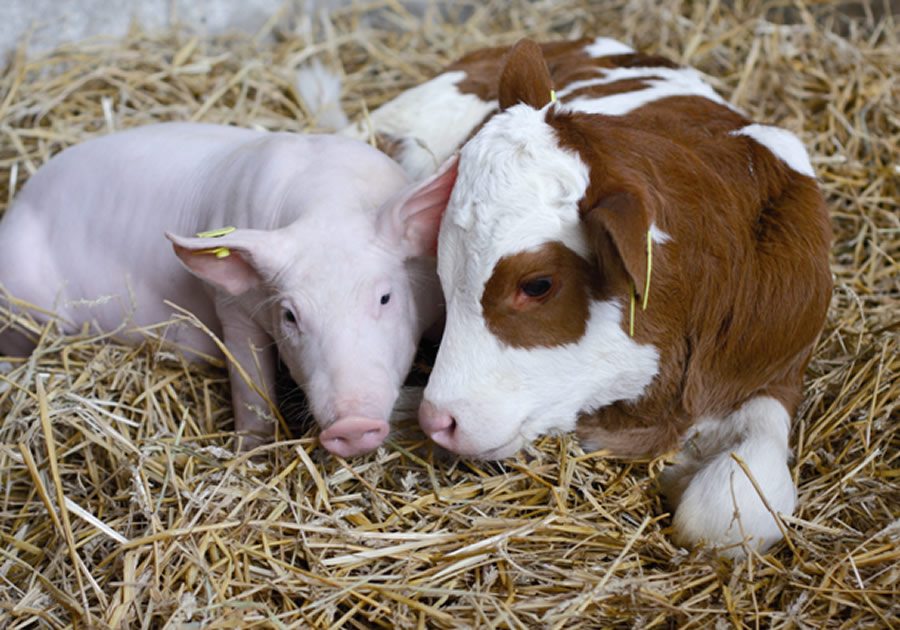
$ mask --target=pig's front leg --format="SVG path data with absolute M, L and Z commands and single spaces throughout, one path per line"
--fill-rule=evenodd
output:
M 271 337 L 253 321 L 240 305 L 226 300 L 219 300 L 215 306 L 222 326 L 224 344 L 243 370 L 270 401 L 275 402 L 275 374 L 277 351 Z M 239 450 L 246 451 L 271 440 L 274 434 L 274 418 L 267 401 L 247 382 L 234 362 L 230 361 L 228 365 L 236 430 L 238 437 Z

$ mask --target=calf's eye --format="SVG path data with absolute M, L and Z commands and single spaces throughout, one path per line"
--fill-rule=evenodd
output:
M 552 288 L 553 284 L 552 278 L 548 276 L 546 277 L 539 277 L 523 282 L 520 286 L 520 290 L 527 296 L 531 298 L 541 298 L 548 294 Z
M 380 303 L 381 305 L 385 305 L 389 303 L 391 296 L 390 292 L 385 294 L 380 297 Z

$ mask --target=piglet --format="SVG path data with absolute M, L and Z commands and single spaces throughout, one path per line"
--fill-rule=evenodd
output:
M 206 124 L 168 123 L 133 129 L 84 142 L 55 156 L 30 179 L 0 223 L 0 304 L 14 311 L 25 303 L 59 314 L 65 331 L 77 332 L 86 321 L 103 331 L 120 330 L 122 340 L 137 343 L 145 337 L 134 329 L 164 322 L 173 314 L 167 300 L 191 311 L 222 339 L 229 352 L 259 386 L 250 386 L 233 362 L 229 367 L 236 430 L 244 435 L 243 448 L 253 447 L 274 434 L 264 395 L 272 400 L 278 355 L 307 395 L 326 450 L 347 457 L 377 448 L 389 433 L 388 419 L 422 332 L 441 315 L 441 292 L 434 270 L 437 227 L 453 182 L 438 175 L 413 186 L 395 162 L 367 144 L 338 136 L 273 133 Z M 222 354 L 211 338 L 193 325 L 175 324 L 164 329 L 165 340 L 191 357 Z M 34 345 L 20 330 L 0 325 L 0 355 L 27 355 Z M 33 316 L 46 319 L 40 309 Z

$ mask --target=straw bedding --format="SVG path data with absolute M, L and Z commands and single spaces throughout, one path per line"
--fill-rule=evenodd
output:
M 835 293 L 828 321 L 808 373 L 808 395 L 791 432 L 800 509 L 785 521 L 789 539 L 764 555 L 733 563 L 675 547 L 668 539 L 670 520 L 654 484 L 664 461 L 625 462 L 582 451 L 570 436 L 543 439 L 517 458 L 492 465 L 436 454 L 409 421 L 385 449 L 350 462 L 326 456 L 315 446 L 315 431 L 307 426 L 251 459 L 233 454 L 227 379 L 220 365 L 188 365 L 152 340 L 134 350 L 90 332 L 64 339 L 51 328 L 34 328 L 42 342 L 33 357 L 5 366 L 0 383 L 0 628 L 63 627 L 551 627 L 898 627 L 898 393 L 898 260 L 900 256 L 897 83 L 900 48 L 888 3 L 817 4 L 588 0 L 534 2 L 487 0 L 412 15 L 395 2 L 357 6 L 323 17 L 279 14 L 256 36 L 197 37 L 183 30 L 151 35 L 136 29 L 124 40 L 80 42 L 40 56 L 15 55 L 0 74 L 0 212 L 36 167 L 68 145 L 111 130 L 165 120 L 198 120 L 304 132 L 313 125 L 294 87 L 295 68 L 314 55 L 346 72 L 345 107 L 353 117 L 432 75 L 463 52 L 528 36 L 545 39 L 605 33 L 703 70 L 726 97 L 758 118 L 797 131 L 809 148 L 833 215 Z

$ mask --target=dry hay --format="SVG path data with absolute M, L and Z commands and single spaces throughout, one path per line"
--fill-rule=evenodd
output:
M 528 453 L 498 465 L 441 458 L 414 432 L 370 456 L 347 461 L 323 456 L 312 433 L 268 447 L 260 463 L 232 455 L 226 375 L 219 367 L 186 365 L 151 342 L 136 350 L 88 334 L 66 339 L 45 328 L 36 354 L 0 380 L 0 628 L 84 626 L 141 627 L 538 627 L 662 626 L 897 627 L 898 519 L 896 400 L 898 396 L 898 193 L 897 28 L 883 4 L 714 3 L 568 0 L 537 2 L 487 0 L 416 18 L 392 2 L 334 12 L 329 20 L 299 20 L 294 30 L 278 15 L 258 36 L 199 38 L 183 31 L 151 35 L 136 30 L 122 41 L 84 41 L 36 58 L 17 55 L 0 75 L 0 206 L 51 155 L 74 142 L 114 129 L 163 120 L 198 120 L 300 131 L 307 127 L 305 110 L 293 87 L 295 67 L 313 55 L 341 65 L 347 76 L 345 104 L 353 117 L 430 76 L 463 52 L 527 35 L 542 39 L 606 33 L 705 70 L 723 93 L 754 116 L 798 132 L 810 148 L 833 214 L 835 292 L 828 322 L 808 374 L 808 396 L 791 434 L 800 499 L 796 515 L 784 519 L 790 535 L 769 554 L 734 563 L 674 547 L 667 536 L 670 520 L 653 486 L 662 462 L 627 463 L 582 452 L 570 437 L 541 439 Z

